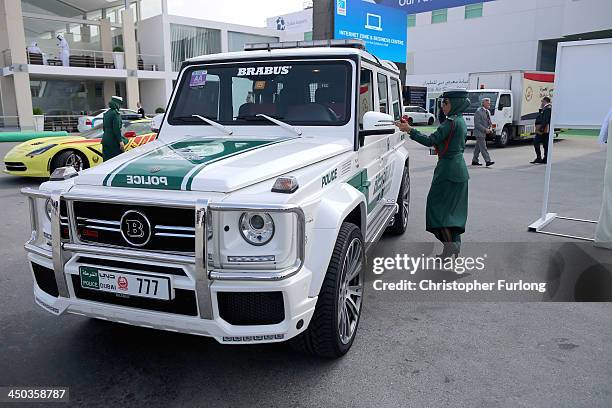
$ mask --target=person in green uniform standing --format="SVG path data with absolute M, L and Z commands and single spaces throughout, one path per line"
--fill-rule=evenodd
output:
M 444 249 L 440 257 L 445 258 L 459 255 L 461 242 L 461 236 L 465 231 L 468 208 L 468 184 L 469 176 L 463 155 L 467 130 L 466 124 L 462 114 L 470 105 L 467 92 L 463 90 L 446 91 L 442 96 L 442 108 L 447 118 L 445 122 L 441 124 L 433 134 L 427 136 L 403 122 L 396 123 L 400 130 L 409 134 L 411 139 L 427 147 L 434 147 L 438 156 L 438 160 L 427 199 L 426 212 L 426 230 L 434 234 L 444 245 Z
M 122 98 L 114 95 L 109 103 L 109 110 L 106 111 L 103 116 L 103 129 L 104 131 L 102 139 L 103 159 L 105 161 L 110 159 L 122 153 L 123 152 L 128 141 L 121 133 L 122 124 L 122 120 L 120 112 L 120 108 L 123 102 Z

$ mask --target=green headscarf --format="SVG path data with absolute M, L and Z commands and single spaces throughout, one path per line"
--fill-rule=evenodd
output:
M 448 98 L 451 104 L 451 110 L 447 116 L 454 116 L 462 114 L 471 104 L 470 100 L 468 98 L 468 94 L 466 90 L 451 90 L 443 93 L 442 98 Z
M 109 102 L 108 107 L 109 105 L 109 108 L 117 111 L 121 108 L 123 100 L 119 97 L 113 96 Z

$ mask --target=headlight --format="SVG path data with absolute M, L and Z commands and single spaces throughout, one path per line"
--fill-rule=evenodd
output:
M 45 214 L 50 222 L 51 218 L 53 208 L 53 204 L 51 198 L 47 198 L 44 206 Z
M 34 150 L 26 155 L 26 156 L 33 157 L 44 153 L 54 147 L 58 145 L 56 144 L 50 144 L 38 149 Z
M 258 246 L 267 244 L 273 238 L 275 229 L 272 217 L 267 213 L 262 213 L 248 212 L 242 214 L 239 221 L 239 229 L 242 236 L 247 242 L 253 245 Z

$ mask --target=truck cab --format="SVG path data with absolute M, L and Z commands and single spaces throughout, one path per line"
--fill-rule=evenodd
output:
M 487 140 L 494 141 L 498 146 L 503 147 L 513 138 L 513 123 L 515 119 L 515 102 L 513 96 L 512 91 L 503 89 L 481 89 L 479 90 L 468 90 L 468 96 L 471 102 L 469 108 L 464 112 L 464 116 L 468 131 L 467 139 L 474 139 L 473 133 L 474 129 L 474 115 L 477 109 L 481 107 L 483 99 L 487 98 L 491 100 L 490 116 L 494 133 L 487 136 Z
M 39 306 L 55 315 L 71 313 L 128 324 L 211 337 L 224 344 L 246 344 L 290 341 L 297 349 L 333 359 L 346 353 L 354 341 L 363 307 L 366 254 L 385 232 L 399 236 L 406 231 L 409 211 L 410 183 L 406 137 L 393 123 L 403 115 L 399 70 L 393 63 L 377 59 L 358 41 L 334 40 L 327 41 L 251 44 L 242 52 L 208 55 L 184 61 L 156 140 L 77 174 L 73 168 L 60 168 L 38 189 L 23 189 L 30 205 L 32 235 L 25 247 L 34 282 L 34 299 Z

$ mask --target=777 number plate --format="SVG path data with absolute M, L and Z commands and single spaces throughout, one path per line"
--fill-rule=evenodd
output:
M 170 278 L 149 275 L 128 273 L 106 270 L 93 267 L 84 266 L 80 266 L 79 270 L 81 285 L 82 288 L 126 295 L 165 300 L 170 300 Z

